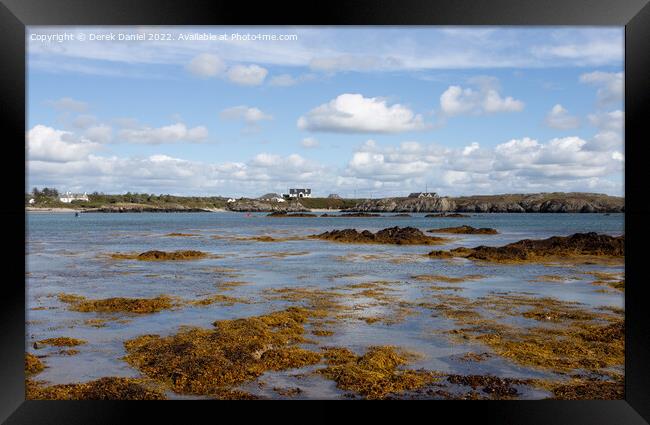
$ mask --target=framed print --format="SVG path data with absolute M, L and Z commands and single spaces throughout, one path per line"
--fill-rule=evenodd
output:
M 0 8 L 3 64 L 2 93 L 9 166 L 3 168 L 9 202 L 4 215 L 11 245 L 24 243 L 24 255 L 7 246 L 3 346 L 3 418 L 9 423 L 113 423 L 131 419 L 134 411 L 168 421 L 191 420 L 216 408 L 196 401 L 224 401 L 391 400 L 428 401 L 465 422 L 475 415 L 491 423 L 647 423 L 650 413 L 646 295 L 643 266 L 647 205 L 643 148 L 647 126 L 650 7 L 643 1 L 470 2 L 361 1 L 293 6 L 287 3 L 57 1 L 4 1 Z

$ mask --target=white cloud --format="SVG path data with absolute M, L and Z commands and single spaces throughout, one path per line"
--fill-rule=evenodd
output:
M 546 117 L 545 121 L 548 126 L 552 128 L 565 130 L 570 129 L 577 128 L 579 125 L 579 119 L 576 117 L 569 114 L 568 110 L 564 108 L 561 104 L 556 104 L 549 112 Z
M 57 110 L 61 111 L 78 112 L 86 112 L 88 109 L 88 103 L 81 101 L 68 97 L 64 97 L 57 100 L 46 102 L 51 106 Z
M 82 128 L 87 128 L 96 124 L 97 120 L 95 116 L 89 115 L 81 114 L 83 115 L 79 115 L 73 119 L 71 123 L 73 127 L 84 129 Z
M 203 53 L 194 57 L 187 66 L 187 70 L 193 74 L 202 77 L 213 77 L 222 73 L 226 67 L 224 63 L 217 55 L 209 53 Z
M 622 190 L 622 154 L 618 151 L 593 152 L 587 149 L 590 142 L 577 137 L 554 138 L 545 143 L 529 138 L 513 139 L 491 148 L 483 148 L 476 142 L 464 147 L 451 149 L 432 144 L 426 145 L 413 142 L 404 143 L 397 147 L 380 147 L 375 141 L 368 141 L 353 154 L 342 176 L 346 182 L 357 188 L 380 188 L 383 192 L 404 193 L 407 187 L 414 190 L 426 186 L 442 193 L 514 193 L 518 192 L 588 190 L 607 191 L 620 194 Z
M 303 147 L 308 148 L 315 148 L 320 146 L 319 142 L 317 139 L 310 137 L 306 137 L 308 138 L 305 138 L 300 142 Z
M 84 138 L 78 139 L 70 132 L 59 130 L 43 125 L 36 125 L 26 133 L 26 148 L 29 161 L 35 161 L 66 162 L 83 160 L 91 153 L 99 149 L 100 145 L 92 142 Z
M 86 138 L 92 141 L 99 143 L 105 144 L 111 142 L 112 138 L 112 129 L 110 126 L 103 124 L 98 125 L 87 128 L 84 134 Z
M 593 85 L 597 87 L 597 97 L 599 104 L 604 105 L 619 102 L 623 99 L 624 85 L 624 77 L 623 72 L 613 73 L 598 71 L 594 71 L 594 72 L 582 74 L 579 79 L 579 82 Z
M 229 68 L 227 74 L 229 80 L 237 84 L 247 86 L 254 86 L 262 84 L 268 73 L 267 69 L 254 64 L 249 66 L 241 65 L 236 65 Z
M 359 94 L 349 94 L 345 93 L 338 96 L 334 99 L 313 109 L 298 119 L 297 125 L 301 130 L 331 132 L 350 132 L 391 133 L 420 130 L 428 128 L 420 114 L 416 114 L 404 105 L 398 104 L 388 105 L 386 99 L 377 97 L 366 98 Z
M 171 125 L 155 128 L 144 126 L 129 128 L 123 128 L 118 133 L 118 138 L 122 141 L 133 143 L 148 144 L 153 144 L 172 143 L 184 141 L 189 142 L 199 142 L 207 138 L 208 132 L 206 127 L 200 126 L 189 128 L 183 123 L 176 123 Z
M 270 114 L 266 114 L 258 108 L 254 107 L 249 107 L 245 105 L 236 106 L 222 110 L 219 116 L 223 119 L 236 120 L 242 120 L 249 124 L 254 124 L 260 121 L 265 120 L 270 120 L 273 118 Z
M 608 112 L 599 112 L 589 115 L 588 118 L 591 124 L 599 130 L 586 148 L 597 151 L 606 151 L 614 149 L 622 150 L 624 146 L 623 134 L 624 126 L 624 112 L 619 110 Z
M 624 112 L 621 110 L 616 110 L 609 112 L 599 112 L 589 115 L 588 118 L 591 124 L 595 127 L 601 130 L 618 131 L 622 131 L 624 124 Z
M 449 117 L 464 114 L 487 114 L 503 112 L 518 112 L 524 110 L 524 103 L 509 96 L 505 98 L 501 96 L 496 88 L 482 81 L 478 88 L 466 88 L 456 85 L 449 86 L 440 97 L 440 106 L 442 115 Z
M 346 54 L 341 55 L 325 57 L 317 57 L 312 59 L 309 64 L 310 68 L 314 70 L 330 72 L 341 71 L 377 71 L 395 69 L 399 69 L 402 65 L 400 60 L 394 57 L 385 57 L 364 55 Z
M 296 85 L 306 81 L 310 81 L 316 78 L 314 74 L 303 74 L 296 77 L 289 74 L 281 74 L 270 78 L 269 85 L 277 87 L 288 87 Z

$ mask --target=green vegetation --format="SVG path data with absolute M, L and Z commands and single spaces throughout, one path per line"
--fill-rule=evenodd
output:
M 353 199 L 331 198 L 302 198 L 298 200 L 305 208 L 312 209 L 340 209 L 351 208 L 364 200 L 362 199 Z

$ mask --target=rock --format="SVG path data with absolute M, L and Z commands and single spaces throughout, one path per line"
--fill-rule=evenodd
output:
M 311 236 L 315 238 L 344 243 L 365 243 L 386 244 L 409 245 L 431 245 L 441 243 L 447 239 L 428 236 L 418 229 L 411 227 L 393 227 L 381 230 L 375 233 L 366 230 L 359 232 L 355 229 L 335 230 Z
M 439 258 L 462 257 L 478 260 L 501 262 L 517 262 L 542 260 L 549 257 L 574 258 L 584 256 L 613 257 L 624 257 L 624 236 L 615 237 L 591 232 L 589 233 L 577 233 L 566 237 L 556 236 L 547 239 L 537 240 L 526 239 L 500 247 L 480 246 L 473 248 L 458 248 L 447 251 L 433 251 L 429 253 L 430 256 Z
M 455 204 L 448 198 L 435 197 L 431 198 L 388 198 L 369 200 L 363 202 L 348 210 L 350 211 L 361 212 L 390 212 L 401 213 L 434 212 L 451 211 L 455 209 Z
M 433 229 L 427 231 L 433 233 L 443 233 L 466 234 L 498 234 L 497 229 L 487 228 L 476 228 L 466 225 L 461 226 Z

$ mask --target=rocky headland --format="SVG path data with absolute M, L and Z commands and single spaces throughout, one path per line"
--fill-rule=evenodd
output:
M 615 213 L 624 212 L 624 198 L 601 194 L 585 193 L 538 193 L 536 194 L 520 194 L 486 195 L 459 197 L 407 198 L 388 198 L 367 200 L 356 205 L 347 211 L 366 212 L 443 212 L 514 213 Z

